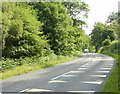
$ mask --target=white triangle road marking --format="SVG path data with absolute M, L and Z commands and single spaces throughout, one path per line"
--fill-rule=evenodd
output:
M 85 71 L 70 71 L 70 73 L 80 73 Z
M 90 93 L 88 92 L 94 93 L 96 91 L 66 91 L 69 92 L 74 92 L 78 93 L 76 92 L 81 93 Z
M 75 77 L 77 75 L 61 75 L 61 77 Z
M 92 75 L 90 76 L 97 77 L 106 77 L 106 75 Z
M 101 68 L 99 69 L 106 70 L 111 70 L 111 68 Z
M 66 81 L 56 80 L 52 80 L 52 81 L 47 82 L 50 83 L 59 83 L 68 82 Z
M 78 68 L 78 70 L 87 70 L 89 68 Z
M 31 89 L 25 92 L 48 92 L 52 90 L 42 89 Z
M 102 81 L 85 81 L 87 82 L 83 82 L 81 83 L 92 84 L 102 84 Z
M 105 73 L 109 73 L 109 71 L 98 71 L 96 72 Z

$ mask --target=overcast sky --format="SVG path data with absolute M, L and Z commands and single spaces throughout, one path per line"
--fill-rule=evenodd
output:
M 107 17 L 112 13 L 110 12 L 117 11 L 118 11 L 118 3 L 120 0 L 82 0 L 85 2 L 90 6 L 90 11 L 88 15 L 88 19 L 86 21 L 88 25 L 88 28 L 86 29 L 85 30 L 86 33 L 89 34 L 90 34 L 93 28 L 93 26 L 96 21 L 103 22 L 104 23 L 107 19 Z

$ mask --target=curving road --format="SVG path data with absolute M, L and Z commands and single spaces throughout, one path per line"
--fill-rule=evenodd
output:
M 92 94 L 95 92 L 100 92 L 109 76 L 111 73 L 115 65 L 114 61 L 115 61 L 112 57 L 100 54 L 92 53 L 85 53 L 81 58 L 64 63 L 48 68 L 32 72 L 22 75 L 7 79 L 2 81 L 2 92 L 10 93 L 11 92 L 74 92 L 81 93 L 79 92 L 86 94 L 86 92 L 88 92 L 87 94 Z

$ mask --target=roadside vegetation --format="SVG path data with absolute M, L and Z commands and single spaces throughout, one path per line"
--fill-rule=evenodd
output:
M 65 56 L 52 54 L 48 56 L 44 57 L 30 57 L 22 59 L 14 59 L 16 60 L 10 59 L 5 60 L 1 63 L 3 63 L 3 67 L 1 68 L 4 70 L 1 74 L 0 72 L 0 75 L 2 78 L 0 79 L 5 79 L 19 75 L 24 74 L 29 72 L 34 71 L 45 68 L 53 66 L 57 64 L 65 63 L 66 62 L 80 57 L 81 55 L 80 51 L 78 54 L 74 56 L 75 55 L 69 56 Z M 9 63 L 11 65 L 5 65 Z M 11 67 L 13 68 L 8 68 Z
M 88 47 L 87 46 L 89 42 L 89 36 L 85 34 L 84 29 L 83 31 L 83 26 L 86 26 L 85 20 L 87 18 L 89 9 L 87 4 L 81 1 L 77 2 L 2 2 L 2 33 L 2 46 L 2 55 L 2 59 L 0 68 L 2 77 L 4 79 L 18 75 L 23 74 L 27 72 L 36 70 L 52 66 L 56 64 L 62 63 L 66 61 L 68 61 L 78 56 L 80 57 L 83 50 Z M 81 17 L 77 16 L 79 13 Z M 81 19 L 82 16 L 84 19 Z
M 119 24 L 120 20 L 120 14 L 118 13 L 112 13 L 108 18 L 105 24 L 98 22 L 96 22 L 93 30 L 91 34 L 91 42 L 93 46 L 94 44 L 96 52 L 111 56 L 116 59 L 116 65 L 112 73 L 106 83 L 104 87 L 103 88 L 102 92 L 113 92 L 113 94 L 116 92 L 118 93 L 120 89 L 120 83 L 118 78 L 120 78 L 120 57 L 119 59 L 120 51 L 120 40 L 119 42 L 120 36 L 120 28 Z
M 119 60 L 118 55 L 112 54 L 105 54 L 111 56 L 116 59 L 116 65 L 112 73 L 106 83 L 102 91 L 103 92 L 117 92 L 115 93 L 120 92 L 119 85 L 120 85 L 119 78 L 120 77 L 119 70 L 120 72 L 119 68 L 120 66 L 119 62 L 120 58 Z

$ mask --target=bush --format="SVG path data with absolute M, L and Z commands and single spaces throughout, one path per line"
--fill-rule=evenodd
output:
M 2 49 L 3 51 L 2 56 L 9 58 L 20 58 L 22 56 L 33 56 L 38 55 L 42 56 L 44 48 L 48 48 L 49 46 L 46 39 L 43 35 L 42 30 L 43 23 L 42 23 L 37 19 L 37 15 L 34 9 L 26 5 L 26 7 L 24 7 L 21 5 L 17 5 L 17 3 L 4 2 L 2 8 L 3 9 L 2 14 L 3 15 L 2 22 L 2 28 L 3 32 L 2 41 Z
M 79 51 L 75 51 L 77 52 L 73 52 L 68 56 L 58 55 L 54 55 L 56 54 L 52 53 L 46 56 L 38 57 L 40 56 L 27 57 L 23 58 L 25 57 L 22 57 L 18 59 L 11 58 L 13 59 L 9 58 L 2 58 L 1 64 L 2 62 L 1 70 L 4 71 L 4 70 L 14 68 L 14 67 L 23 65 L 27 66 L 38 65 L 45 64 L 47 62 L 56 62 L 54 61 L 65 59 L 71 56 L 80 57 L 81 56 L 81 52 Z
M 120 41 L 116 40 L 117 41 L 112 41 L 110 45 L 108 46 L 104 46 L 100 48 L 98 52 L 101 53 L 101 52 L 104 53 L 111 53 L 116 54 L 120 53 Z
M 3 58 L 2 59 L 1 64 L 2 62 L 1 70 L 3 71 L 7 69 L 10 69 L 14 67 L 23 65 L 28 66 L 34 65 L 38 65 L 49 61 L 53 61 L 60 60 L 66 57 L 67 56 L 58 55 L 58 56 L 52 53 L 52 54 L 47 55 L 49 56 L 41 57 L 37 56 L 29 57 L 24 57 L 26 58 L 22 57 L 19 59 L 15 59 L 5 58 L 7 59 Z
M 82 53 L 81 51 L 72 51 L 70 54 L 70 56 L 75 56 L 80 57 Z

